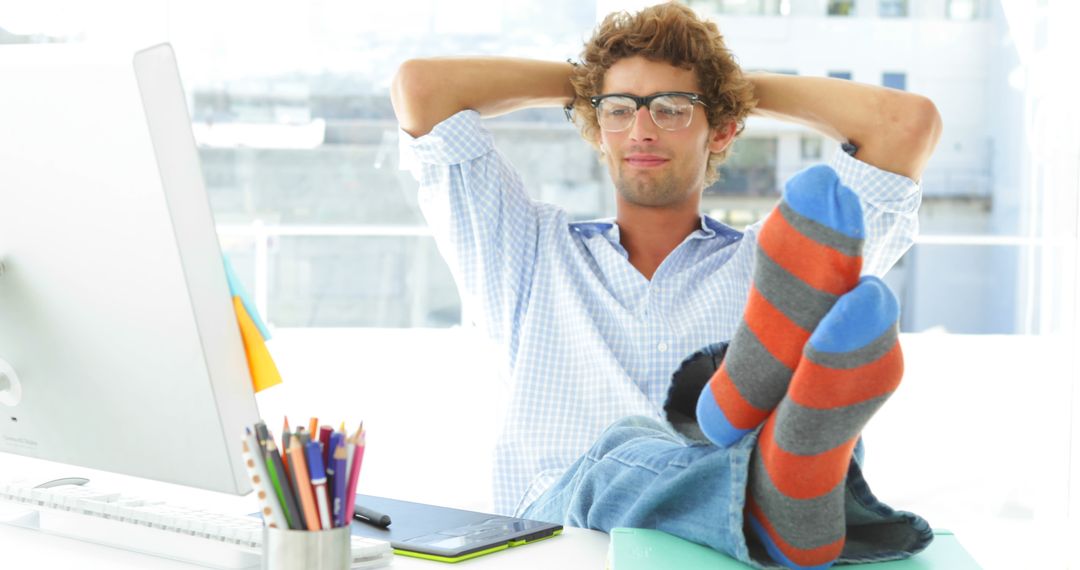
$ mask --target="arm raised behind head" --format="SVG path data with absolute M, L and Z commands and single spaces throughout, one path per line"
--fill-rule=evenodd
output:
M 391 100 L 401 128 L 415 138 L 426 134 L 439 123 L 462 110 L 473 109 L 485 117 L 500 115 L 523 108 L 565 106 L 574 99 L 574 90 L 569 80 L 572 68 L 569 63 L 552 62 L 512 58 L 479 57 L 475 58 L 437 58 L 408 60 L 400 66 L 393 80 L 391 92 Z
M 833 78 L 791 76 L 767 73 L 748 73 L 748 77 L 754 85 L 758 104 L 753 114 L 803 124 L 837 140 L 852 142 L 858 149 L 857 158 L 878 168 L 906 176 L 918 181 L 941 135 L 942 127 L 941 117 L 932 101 L 924 96 L 899 90 Z

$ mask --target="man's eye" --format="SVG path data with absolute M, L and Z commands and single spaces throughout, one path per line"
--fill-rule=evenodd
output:
M 679 107 L 667 106 L 660 106 L 656 111 L 657 113 L 668 116 L 675 117 L 681 116 L 685 114 L 685 110 Z
M 608 110 L 607 115 L 615 117 L 624 116 L 632 113 L 631 109 L 624 107 L 620 107 L 618 108 L 613 108 Z

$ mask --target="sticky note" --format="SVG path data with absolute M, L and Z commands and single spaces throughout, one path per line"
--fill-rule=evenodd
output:
M 227 279 L 232 297 L 239 297 L 242 301 L 246 311 L 264 340 L 269 340 L 271 336 L 268 329 L 261 319 L 259 314 L 231 265 L 227 255 L 222 256 Z
M 243 302 L 239 296 L 233 296 L 233 302 L 238 321 L 248 363 L 254 390 L 256 392 L 281 383 L 282 381 L 280 374 L 266 346 L 264 339 L 255 323 L 248 314 Z

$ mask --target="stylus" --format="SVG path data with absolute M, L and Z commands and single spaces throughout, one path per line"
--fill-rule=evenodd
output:
M 384 528 L 390 526 L 391 522 L 390 516 L 356 504 L 354 514 L 354 518 L 371 525 Z

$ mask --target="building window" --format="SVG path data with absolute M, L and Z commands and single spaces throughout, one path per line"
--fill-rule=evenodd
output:
M 885 72 L 883 75 L 882 84 L 886 87 L 901 90 L 906 90 L 906 73 L 898 72 Z
M 947 0 L 946 17 L 951 20 L 975 20 L 983 17 L 983 4 L 982 0 Z
M 831 78 L 850 80 L 852 79 L 852 73 L 849 71 L 829 71 L 827 75 Z
M 786 16 L 790 14 L 790 0 L 687 0 L 687 5 L 697 10 L 723 15 L 744 16 Z
M 728 158 L 720 167 L 720 180 L 704 190 L 707 195 L 749 196 L 774 196 L 779 193 L 777 179 L 778 138 L 774 136 L 743 138 L 737 139 Z
M 855 16 L 855 0 L 828 0 L 827 14 L 830 16 Z
M 822 141 L 821 137 L 810 135 L 803 135 L 800 140 L 800 152 L 802 160 L 820 160 L 822 156 Z
M 879 16 L 885 18 L 905 18 L 909 16 L 908 0 L 879 0 Z

